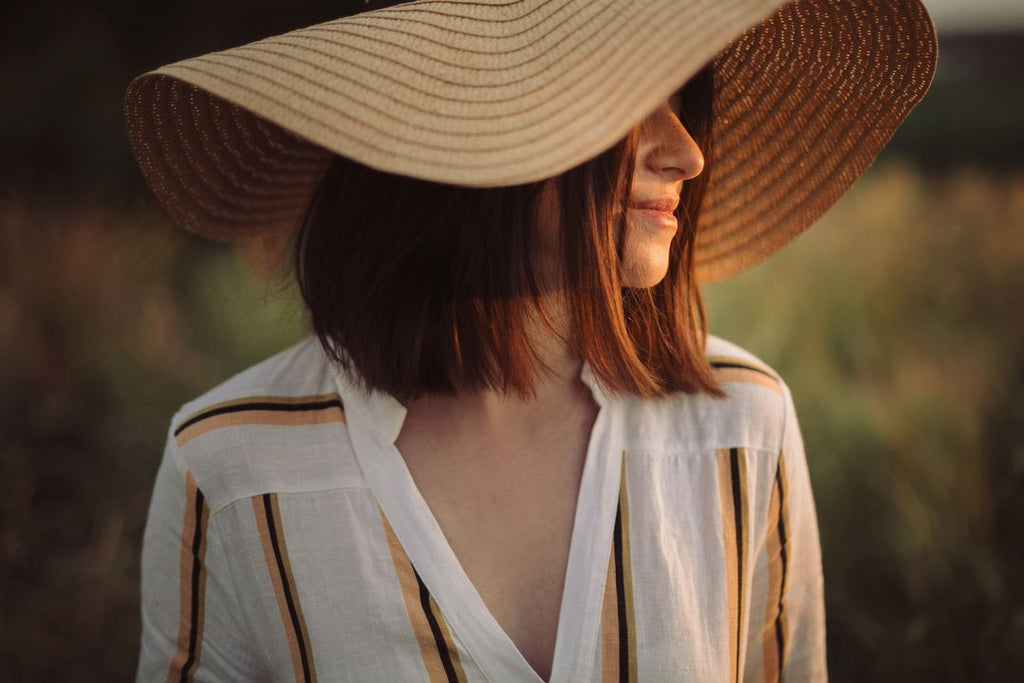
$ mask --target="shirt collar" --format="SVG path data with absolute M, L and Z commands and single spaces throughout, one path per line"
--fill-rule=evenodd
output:
M 354 417 L 357 415 L 366 420 L 377 438 L 389 444 L 394 444 L 400 432 L 408 411 L 394 396 L 382 391 L 368 391 L 354 369 L 347 370 L 339 368 L 335 378 L 347 413 Z M 584 361 L 581 368 L 580 379 L 589 390 L 598 406 L 603 408 L 613 401 L 614 397 L 595 375 L 589 363 Z

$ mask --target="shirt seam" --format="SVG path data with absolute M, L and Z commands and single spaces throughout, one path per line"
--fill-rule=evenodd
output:
M 211 510 L 209 525 L 216 535 L 217 541 L 216 545 L 227 572 L 230 580 L 227 591 L 231 597 L 237 614 L 239 614 L 246 631 L 247 642 L 253 644 L 258 642 L 248 617 L 235 590 L 235 572 L 230 559 L 223 547 L 222 535 L 219 528 L 219 524 L 216 518 L 216 514 Z M 264 659 L 264 652 L 262 648 L 255 648 L 254 659 L 260 663 L 263 673 L 267 674 L 271 669 L 268 662 Z
M 299 495 L 331 492 L 338 491 L 357 491 L 372 492 L 370 488 L 364 484 L 348 486 L 335 486 L 308 488 L 304 488 L 300 490 L 283 490 L 270 487 L 256 490 L 250 494 L 236 496 L 222 502 L 218 502 L 216 506 L 210 505 L 211 515 L 217 515 L 227 508 L 239 502 L 248 500 L 255 496 L 259 496 L 267 494 L 275 494 L 281 496 Z
M 776 451 L 781 457 L 786 440 L 788 427 L 790 422 L 791 407 L 793 403 L 792 395 L 787 385 L 780 378 L 780 383 L 783 390 L 783 400 L 782 423 L 780 433 L 779 444 Z

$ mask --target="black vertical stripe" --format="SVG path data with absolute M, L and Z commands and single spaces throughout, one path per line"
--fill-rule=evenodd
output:
M 292 592 L 292 588 L 289 582 L 277 536 L 276 523 L 273 513 L 271 501 L 271 494 L 264 494 L 262 498 L 267 519 L 267 525 L 283 589 L 297 643 L 299 648 L 303 671 L 303 676 L 305 683 L 311 683 L 311 674 L 307 651 L 307 644 L 305 643 Z
M 783 598 L 785 594 L 787 573 L 787 561 L 785 521 L 785 483 L 782 476 L 781 463 L 782 454 L 780 454 L 780 465 L 777 469 L 776 476 L 776 483 L 779 494 L 779 515 L 777 524 L 779 539 L 781 563 L 781 574 L 779 600 L 775 628 L 779 654 L 778 658 L 779 674 L 779 680 L 782 681 L 785 657 L 785 642 L 783 618 Z
M 629 639 L 627 613 L 627 607 L 625 599 L 625 591 L 623 565 L 624 560 L 623 555 L 621 509 L 621 503 L 617 508 L 613 533 L 614 541 L 614 556 L 616 575 L 616 586 L 619 656 L 619 677 L 620 683 L 629 683 Z
M 195 506 L 195 527 L 192 542 L 191 602 L 190 603 L 190 621 L 188 655 L 181 669 L 181 683 L 187 683 L 191 676 L 190 670 L 196 665 L 197 660 L 199 613 L 199 607 L 201 580 L 200 574 L 203 570 L 201 552 L 203 537 L 203 517 L 205 498 L 201 491 L 196 487 Z
M 731 473 L 737 548 L 737 614 L 736 653 L 737 659 L 736 680 L 739 681 L 742 675 L 739 669 L 740 660 L 742 623 L 743 611 L 743 588 L 744 580 L 743 551 L 744 547 L 743 536 L 742 503 L 740 486 L 739 459 L 739 452 L 737 448 L 730 448 L 730 457 Z
M 449 683 L 459 683 L 452 659 L 439 624 L 430 606 L 430 594 L 414 566 L 413 570 L 419 590 L 420 603 L 427 620 Z

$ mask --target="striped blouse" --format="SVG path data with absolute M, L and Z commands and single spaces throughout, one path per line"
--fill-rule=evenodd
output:
M 141 681 L 539 682 L 539 678 L 485 606 L 459 563 L 394 446 L 406 412 L 392 396 L 365 392 L 332 364 L 312 338 L 254 367 L 187 405 L 175 416 L 154 490 L 143 544 Z M 707 352 L 728 399 L 681 395 L 650 401 L 608 394 L 585 365 L 581 376 L 599 404 L 579 490 L 550 681 L 558 683 L 597 681 L 817 681 L 826 679 L 822 569 L 815 511 L 801 439 L 788 389 L 764 363 L 727 342 L 710 337 Z

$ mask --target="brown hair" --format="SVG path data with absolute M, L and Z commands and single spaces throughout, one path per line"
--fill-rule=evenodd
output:
M 546 181 L 499 188 L 465 188 L 378 171 L 341 156 L 333 157 L 296 237 L 295 262 L 299 285 L 315 331 L 329 355 L 344 366 L 353 365 L 369 389 L 404 397 L 490 388 L 529 396 L 538 373 L 546 370 L 531 345 L 528 330 L 533 321 L 549 322 L 531 258 L 539 200 Z M 714 79 L 710 65 L 684 85 L 681 118 L 705 156 L 704 173 L 685 184 L 678 211 L 680 226 L 671 246 L 668 275 L 650 289 L 623 289 L 619 271 L 626 235 L 626 217 L 640 127 L 607 151 L 553 179 L 558 198 L 566 305 L 571 317 L 569 342 L 611 392 L 655 397 L 677 391 L 721 394 L 703 354 L 706 323 L 702 299 L 693 275 L 697 218 L 711 164 L 711 106 Z

